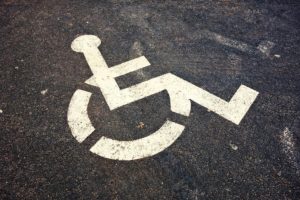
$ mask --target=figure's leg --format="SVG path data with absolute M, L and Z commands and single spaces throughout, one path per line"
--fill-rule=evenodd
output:
M 169 87 L 167 87 L 167 90 L 171 91 L 173 90 L 176 97 L 172 98 L 174 99 L 178 98 L 185 99 L 189 99 L 195 102 L 213 112 L 234 123 L 238 125 L 249 109 L 255 100 L 258 94 L 258 92 L 248 87 L 241 85 L 235 93 L 229 102 L 226 101 L 197 86 L 174 75 L 170 75 L 169 79 Z

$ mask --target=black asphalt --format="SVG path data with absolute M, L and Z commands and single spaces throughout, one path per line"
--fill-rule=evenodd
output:
M 299 115 L 300 87 L 300 5 L 299 1 L 234 1 L 230 0 L 182 1 L 154 1 L 114 0 L 110 1 L 82 0 L 40 0 L 0 0 L 0 110 L 0 199 L 156 199 L 300 199 L 300 120 Z M 82 54 L 73 52 L 70 46 L 73 39 L 82 34 L 92 34 L 102 38 L 100 49 L 108 64 L 112 66 L 144 54 L 150 62 L 151 66 L 118 78 L 117 82 L 123 88 L 166 73 L 170 72 L 228 101 L 241 84 L 257 90 L 260 94 L 240 124 L 236 125 L 194 103 L 190 117 L 183 117 L 171 112 L 168 94 L 164 92 L 125 106 L 114 111 L 110 111 L 99 89 L 84 83 L 92 74 Z M 176 142 L 160 154 L 137 161 L 116 161 L 103 158 L 90 152 L 89 148 L 102 135 L 117 139 L 128 140 L 140 138 L 158 129 L 167 118 L 186 125 L 186 129 Z M 94 135 L 80 145 L 73 136 L 67 123 L 67 111 L 72 94 L 80 88 L 94 93 L 88 108 L 90 117 L 97 130 Z M 136 127 L 143 121 L 144 127 Z M 239 44 L 248 44 L 247 49 Z

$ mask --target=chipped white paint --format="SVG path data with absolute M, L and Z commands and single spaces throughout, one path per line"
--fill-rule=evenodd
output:
M 297 156 L 298 152 L 296 150 L 295 143 L 295 139 L 292 132 L 290 131 L 288 127 L 285 127 L 285 128 L 281 134 L 280 137 L 280 141 L 282 145 L 283 149 L 283 151 L 286 155 L 290 163 L 297 169 L 297 173 L 299 173 L 300 171 L 300 166 L 298 162 L 297 161 Z
M 134 42 L 129 51 L 129 57 L 132 58 L 138 57 L 143 55 L 143 48 L 141 42 L 137 40 L 137 41 Z M 143 80 L 146 79 L 150 78 L 150 77 L 147 73 L 142 70 L 138 70 L 137 72 L 136 70 L 136 76 Z
M 226 101 L 193 84 L 170 73 L 162 75 L 124 89 L 120 89 L 115 78 L 148 66 L 150 65 L 147 59 L 143 56 L 137 58 L 118 65 L 113 67 L 108 67 L 98 48 L 101 42 L 98 37 L 91 35 L 86 35 L 78 37 L 74 40 L 71 46 L 74 51 L 83 53 L 91 69 L 93 75 L 86 83 L 99 87 L 111 111 L 112 110 L 160 92 L 166 90 L 170 97 L 171 111 L 185 116 L 189 116 L 191 109 L 191 100 L 226 119 L 238 125 L 258 95 L 258 92 L 242 84 L 235 93 L 229 102 Z M 147 137 L 134 141 L 118 141 L 105 138 L 101 138 L 96 145 L 92 147 L 91 151 L 107 158 L 125 160 L 130 159 L 136 159 L 156 154 L 166 148 L 176 140 L 183 130 L 181 125 L 167 121 L 164 126 L 155 133 Z M 70 106 L 72 112 L 68 112 L 68 118 L 76 117 L 72 122 L 72 132 L 79 142 L 82 142 L 93 130 L 87 115 L 87 107 L 89 99 L 86 94 L 77 91 L 77 95 L 73 96 Z M 145 151 L 138 151 L 139 147 L 150 144 L 153 146 L 145 149 Z M 85 94 L 84 102 L 75 99 Z M 169 129 L 173 131 L 176 136 L 170 136 Z M 80 125 L 79 121 L 82 117 L 84 123 Z M 76 126 L 81 126 L 77 131 Z M 87 132 L 86 127 L 90 128 Z M 160 144 L 155 146 L 154 144 Z
M 281 141 L 281 142 L 284 146 L 285 147 L 284 149 L 285 153 L 292 154 L 293 154 L 294 148 L 295 148 L 295 144 L 292 133 L 290 131 L 287 126 L 286 128 L 285 126 L 285 128 L 282 133 L 280 137 Z
M 142 56 L 143 54 L 143 49 L 142 45 L 140 41 L 135 41 L 131 47 L 130 50 L 129 55 L 132 56 L 136 57 L 137 56 Z
M 253 46 L 244 42 L 229 38 L 214 32 L 207 30 L 200 30 L 202 31 L 195 32 L 200 36 L 196 36 L 199 37 L 203 37 L 210 40 L 214 41 L 225 46 L 227 46 L 238 50 L 244 52 L 251 54 L 259 52 L 267 56 L 270 56 L 271 49 L 275 46 L 275 43 L 270 41 L 263 41 L 256 47 Z M 199 35 L 199 32 L 202 33 Z
M 201 36 L 203 37 L 203 36 L 207 39 L 212 40 L 225 46 L 231 47 L 244 52 L 252 52 L 253 48 L 252 46 L 246 43 L 236 40 L 229 38 L 214 32 L 207 30 L 203 30 L 199 32 L 201 32 Z M 196 33 L 198 33 L 199 31 Z
M 106 137 L 102 137 L 90 150 L 94 153 L 103 157 L 111 159 L 120 160 L 131 160 L 140 159 L 146 157 L 152 156 L 162 151 L 173 143 L 181 134 L 185 127 L 181 125 L 168 120 L 159 130 L 146 137 L 135 140 L 129 141 L 123 141 L 113 140 Z
M 42 90 L 41 93 L 43 95 L 45 95 L 48 91 L 48 89 L 44 89 L 46 90 Z
M 263 41 L 258 45 L 257 49 L 264 54 L 268 56 L 270 55 L 271 50 L 275 45 L 275 43 L 270 41 Z

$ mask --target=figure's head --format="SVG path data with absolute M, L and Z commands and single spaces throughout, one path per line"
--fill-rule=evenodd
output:
M 94 35 L 82 35 L 73 40 L 72 44 L 71 45 L 72 50 L 76 52 L 84 52 L 85 49 L 96 48 L 101 44 L 101 39 Z

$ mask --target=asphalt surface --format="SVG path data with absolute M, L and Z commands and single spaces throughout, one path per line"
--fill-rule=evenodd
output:
M 300 56 L 300 3 L 296 1 L 173 1 L 101 1 L 91 0 L 83 1 L 73 0 L 33 1 L 1 0 L 0 5 L 0 158 L 0 199 L 196 199 L 300 199 L 300 120 L 299 116 Z M 241 123 L 237 125 L 194 103 L 190 117 L 184 117 L 171 112 L 168 94 L 163 92 L 122 107 L 114 111 L 110 111 L 99 89 L 83 83 L 93 74 L 83 56 L 72 51 L 70 45 L 75 38 L 83 34 L 91 34 L 100 37 L 102 41 L 100 49 L 110 67 L 142 55 L 150 61 L 150 67 L 116 78 L 120 87 L 124 88 L 160 75 L 170 72 L 228 101 L 239 86 L 243 84 L 258 91 L 259 95 Z M 89 148 L 101 136 L 125 140 L 141 138 L 158 129 L 168 118 L 187 126 L 178 140 L 168 148 L 155 156 L 133 161 L 119 161 L 103 158 L 90 152 Z M 93 93 L 88 109 L 88 113 L 96 130 L 94 134 L 81 144 L 73 137 L 67 122 L 67 113 L 70 100 L 76 89 L 83 89 Z

